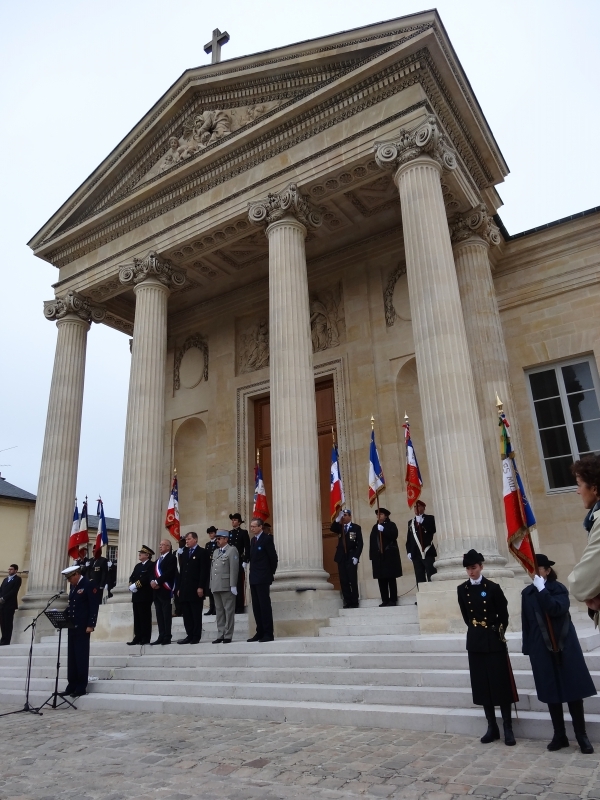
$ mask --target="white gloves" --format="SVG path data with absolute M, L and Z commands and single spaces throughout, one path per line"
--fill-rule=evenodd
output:
M 413 561 L 412 560 L 412 556 L 411 553 L 408 553 L 407 555 L 409 560 Z
M 90 562 L 88 559 L 85 563 L 85 566 L 88 567 L 90 566 Z
M 538 591 L 542 591 L 545 587 L 545 582 L 543 578 L 538 575 L 534 575 L 533 582 Z
M 109 568 L 112 567 L 112 561 L 108 561 L 107 564 L 107 565 Z
M 377 529 L 378 527 L 378 531 L 382 532 L 384 530 L 384 526 L 380 524 L 378 524 Z
M 248 566 L 248 563 L 246 562 L 242 562 L 242 567 L 243 567 L 245 571 L 246 570 Z
M 237 591 L 237 587 L 233 586 L 231 588 L 230 586 L 231 592 L 234 596 L 237 596 L 238 592 Z
M 137 592 L 137 587 L 135 583 L 129 586 L 129 591 L 133 593 Z
M 178 555 L 182 555 L 182 554 L 184 550 L 185 549 L 180 547 L 177 551 Z
M 356 566 L 358 563 L 358 559 L 355 557 L 353 557 L 352 560 L 354 566 Z

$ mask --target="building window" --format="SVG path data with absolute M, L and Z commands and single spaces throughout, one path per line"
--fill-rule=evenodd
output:
M 107 559 L 110 561 L 117 561 L 118 551 L 118 547 L 114 545 L 109 545 L 107 551 Z
M 598 402 L 598 375 L 593 359 L 585 358 L 562 363 L 551 367 L 537 368 L 528 372 L 530 394 L 537 426 L 539 448 L 545 469 L 545 478 L 548 491 L 571 489 L 577 484 L 570 470 L 571 463 L 589 453 L 600 454 L 600 408 Z

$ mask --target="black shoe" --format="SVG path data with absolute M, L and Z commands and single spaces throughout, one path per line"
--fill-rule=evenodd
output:
M 171 638 L 167 639 L 163 639 L 160 643 L 162 645 L 167 645 L 171 644 Z
M 187 644 L 191 643 L 191 639 L 188 637 L 185 638 L 180 640 L 177 640 L 177 644 L 184 645 L 182 644 Z
M 223 638 L 222 643 L 230 643 L 233 641 L 230 639 L 224 639 Z
M 142 646 L 149 645 L 151 644 L 150 640 L 146 640 L 139 643 Z
M 87 695 L 87 691 L 83 690 L 85 691 L 79 691 L 71 693 L 70 696 L 71 698 L 76 699 L 82 696 Z
M 503 722 L 503 724 L 505 745 L 512 746 L 516 745 L 516 742 L 512 728 L 512 723 Z
M 134 638 L 132 641 L 126 643 L 128 646 L 139 645 L 142 643 Z
M 206 612 L 205 612 L 204 616 L 215 615 L 216 615 L 216 611 L 210 609 Z
M 492 725 L 490 724 L 486 733 L 480 740 L 481 743 L 487 744 L 499 739 L 500 735 L 498 726 L 496 723 Z
M 159 645 L 163 644 L 163 641 L 160 637 L 153 642 L 150 642 L 151 647 L 152 646 Z
M 189 644 L 196 644 L 200 643 L 200 639 L 190 639 L 189 642 Z
M 594 749 L 589 740 L 586 733 L 580 735 L 576 735 L 577 741 L 583 754 L 590 754 L 594 753 Z
M 248 639 L 247 638 L 247 642 L 257 642 L 261 640 L 261 636 L 260 636 L 257 634 L 254 635 L 254 636 Z
M 212 642 L 213 644 L 222 643 L 224 641 L 222 636 L 221 638 L 218 638 Z
M 378 606 L 381 607 L 385 607 L 389 605 L 389 603 L 387 602 L 383 602 Z
M 67 690 L 58 693 L 58 696 L 61 697 L 71 696 L 71 692 L 68 688 Z
M 265 636 L 259 639 L 258 641 L 261 643 L 269 642 L 274 641 L 274 636 L 270 635 L 272 636 Z
M 555 732 L 552 740 L 547 746 L 547 750 L 552 751 L 556 751 L 560 749 L 565 747 L 569 747 L 569 741 L 565 732 L 559 733 Z

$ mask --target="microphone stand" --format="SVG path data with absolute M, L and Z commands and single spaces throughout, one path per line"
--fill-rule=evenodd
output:
M 26 696 L 23 708 L 10 712 L 0 713 L 0 717 L 26 712 L 35 714 L 40 716 L 44 713 L 31 705 L 29 701 L 31 676 L 34 640 L 37 621 L 45 612 L 54 601 L 60 597 L 63 591 L 51 597 L 44 609 L 40 612 L 24 630 L 25 633 L 31 627 L 31 639 L 28 657 L 28 661 L 26 681 Z

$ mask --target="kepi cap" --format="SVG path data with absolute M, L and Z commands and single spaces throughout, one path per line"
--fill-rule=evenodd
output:
M 229 532 L 222 529 L 216 530 L 216 534 L 217 538 L 222 537 L 229 538 Z
M 75 574 L 76 573 L 81 572 L 81 567 L 78 565 L 73 565 L 61 571 L 61 574 L 67 578 Z
M 352 514 L 351 509 L 347 508 L 343 508 L 342 510 L 342 514 L 346 514 L 350 516 L 352 516 Z
M 142 545 L 138 552 L 147 554 L 152 557 L 156 554 L 155 553 L 151 548 L 146 545 Z

